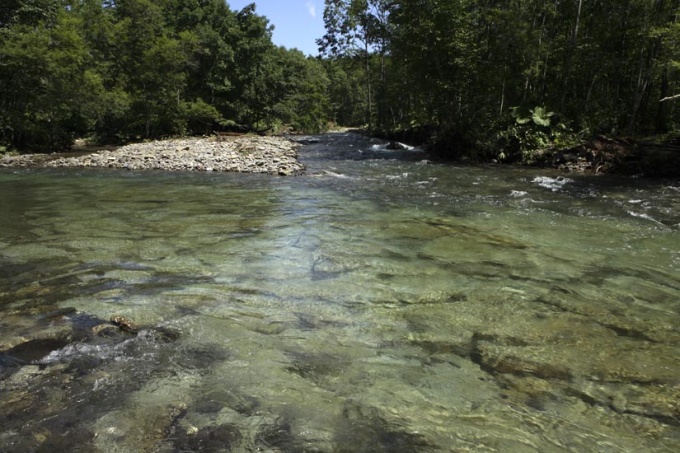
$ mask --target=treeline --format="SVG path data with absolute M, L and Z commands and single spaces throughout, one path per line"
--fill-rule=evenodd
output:
M 441 153 L 451 156 L 474 153 L 511 160 L 522 158 L 537 148 L 567 143 L 581 136 L 598 133 L 633 136 L 661 134 L 677 130 L 680 119 L 680 88 L 680 0 L 326 0 L 324 16 L 327 34 L 318 42 L 327 57 L 345 66 L 354 61 L 354 78 L 362 81 L 357 98 L 366 123 L 378 132 L 409 131 L 435 143 Z
M 0 5 L 0 146 L 22 150 L 53 150 L 67 147 L 76 137 L 93 137 L 102 141 L 115 142 L 179 135 L 210 133 L 214 130 L 261 131 L 285 127 L 311 132 L 324 130 L 329 113 L 328 76 L 321 60 L 305 57 L 301 52 L 273 46 L 271 39 L 271 28 L 266 18 L 256 14 L 254 4 L 234 12 L 224 0 L 1 0 Z
M 236 12 L 223 0 L 3 0 L 0 4 L 0 148 L 38 151 L 64 148 L 81 136 L 114 143 L 176 135 L 207 134 L 214 130 L 319 132 L 331 124 L 368 127 L 372 132 L 430 143 L 442 155 L 530 161 L 535 150 L 567 144 L 596 133 L 624 136 L 642 136 L 677 131 L 680 120 L 680 0 L 326 0 L 324 14 L 326 34 L 318 40 L 322 57 L 310 59 L 298 51 L 273 46 L 269 21 L 256 13 L 254 4 Z

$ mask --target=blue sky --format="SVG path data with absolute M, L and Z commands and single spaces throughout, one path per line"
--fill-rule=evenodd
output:
M 257 14 L 266 16 L 274 27 L 273 38 L 274 44 L 291 48 L 296 48 L 308 55 L 316 56 L 319 52 L 315 40 L 323 36 L 324 32 L 323 16 L 324 0 L 226 0 L 231 9 L 237 11 L 251 3 L 255 3 Z

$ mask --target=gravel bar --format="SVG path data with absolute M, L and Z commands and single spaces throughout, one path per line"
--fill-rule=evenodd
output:
M 196 138 L 174 139 L 132 144 L 113 150 L 102 150 L 89 153 L 31 154 L 16 156 L 8 156 L 0 159 L 0 167 L 40 168 L 59 167 L 79 167 L 116 168 L 134 170 L 194 171 L 263 173 L 285 176 L 302 174 L 306 167 L 298 161 L 298 143 L 281 137 L 247 136 L 219 138 Z

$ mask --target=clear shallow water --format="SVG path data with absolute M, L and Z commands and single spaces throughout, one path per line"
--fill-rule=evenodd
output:
M 570 176 L 566 180 L 548 171 L 427 164 L 417 150 L 394 153 L 352 134 L 332 134 L 301 150 L 309 174 L 295 178 L 229 174 L 180 174 L 71 171 L 5 171 L 0 173 L 0 387 L 0 451 L 297 451 L 332 452 L 542 451 L 676 451 L 680 446 L 680 182 Z M 107 322 L 116 314 L 138 323 L 138 332 L 126 333 Z

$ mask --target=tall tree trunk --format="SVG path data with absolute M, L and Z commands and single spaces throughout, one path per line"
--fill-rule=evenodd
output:
M 668 114 L 670 106 L 665 102 L 659 102 L 656 121 L 655 127 L 656 131 L 662 133 L 667 131 L 667 126 Z M 665 98 L 669 96 L 669 83 L 668 68 L 665 68 L 663 72 L 661 84 L 661 97 Z
M 499 112 L 499 117 L 502 115 L 504 107 L 505 99 L 505 93 L 506 83 L 505 76 L 502 83 L 502 88 L 500 105 Z
M 576 16 L 575 22 L 572 31 L 570 47 L 565 58 L 564 74 L 563 75 L 564 79 L 561 103 L 561 109 L 564 110 L 568 90 L 568 86 L 570 78 L 570 75 L 573 64 L 574 57 L 576 53 L 578 41 L 578 37 L 583 0 L 578 0 Z
M 365 51 L 366 80 L 367 92 L 367 99 L 368 103 L 367 107 L 367 111 L 368 119 L 367 117 L 368 130 L 370 133 L 373 129 L 372 118 L 373 114 L 372 107 L 372 97 L 370 75 L 370 58 L 368 40 L 366 39 L 364 43 Z
M 655 65 L 656 56 L 661 43 L 660 39 L 656 37 L 646 46 L 647 52 L 646 58 L 644 52 L 645 48 L 641 49 L 638 77 L 635 91 L 633 107 L 629 115 L 629 121 L 627 131 L 629 135 L 634 135 L 639 113 L 645 96 L 653 79 L 652 71 Z M 663 22 L 664 0 L 655 0 L 650 16 L 646 22 L 644 31 L 648 33 L 658 24 Z

